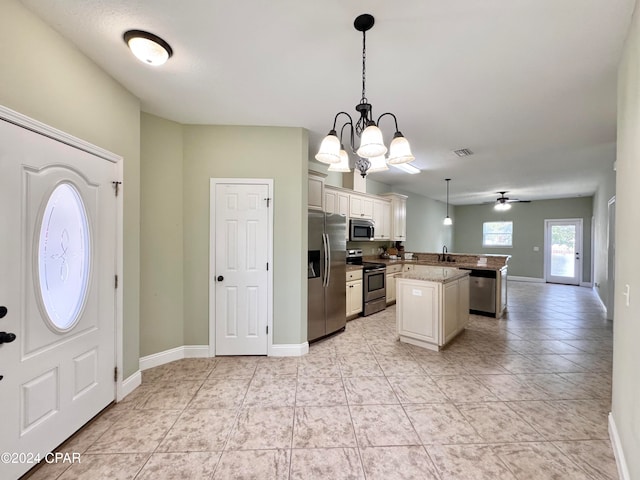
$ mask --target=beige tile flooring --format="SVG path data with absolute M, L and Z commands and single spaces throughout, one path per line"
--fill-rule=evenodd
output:
M 509 315 L 502 320 L 473 316 L 468 329 L 440 354 L 395 341 L 395 308 L 349 322 L 344 333 L 313 345 L 309 354 L 301 358 L 232 357 L 181 360 L 143 372 L 143 385 L 119 404 L 108 409 L 60 448 L 65 452 L 82 452 L 80 465 L 47 465 L 32 474 L 34 479 L 302 479 L 422 479 L 458 480 L 469 479 L 613 479 L 618 477 L 607 433 L 607 417 L 610 407 L 612 352 L 612 325 L 604 319 L 603 310 L 590 289 L 566 286 L 509 282 Z

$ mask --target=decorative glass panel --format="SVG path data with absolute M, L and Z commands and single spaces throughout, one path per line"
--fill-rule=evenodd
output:
M 87 215 L 81 198 L 76 188 L 69 184 L 63 183 L 54 189 L 46 205 L 40 229 L 38 252 L 38 261 L 40 292 L 49 321 L 59 330 L 68 330 L 74 326 L 78 319 L 86 296 L 89 278 L 90 256 L 90 241 Z

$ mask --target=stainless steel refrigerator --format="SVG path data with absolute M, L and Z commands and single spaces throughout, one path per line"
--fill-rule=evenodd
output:
M 347 220 L 346 216 L 313 211 L 309 211 L 308 230 L 308 340 L 313 341 L 342 329 L 346 324 L 346 236 Z

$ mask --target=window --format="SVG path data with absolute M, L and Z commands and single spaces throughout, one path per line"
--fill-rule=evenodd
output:
M 513 222 L 509 221 L 500 221 L 496 222 L 483 222 L 483 247 L 512 247 Z

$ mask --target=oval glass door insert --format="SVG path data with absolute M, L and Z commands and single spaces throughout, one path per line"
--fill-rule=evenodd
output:
M 68 331 L 77 323 L 84 303 L 88 288 L 90 260 L 90 242 L 88 220 L 85 207 L 78 191 L 72 184 L 62 183 L 54 189 L 47 203 L 40 228 L 38 255 L 39 285 L 42 301 L 49 321 L 56 330 Z

